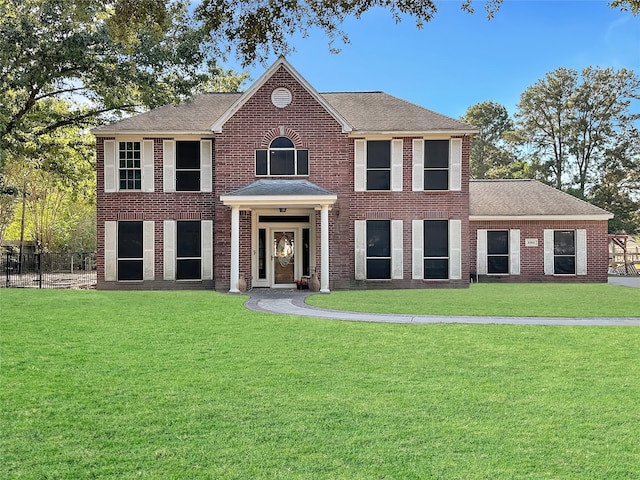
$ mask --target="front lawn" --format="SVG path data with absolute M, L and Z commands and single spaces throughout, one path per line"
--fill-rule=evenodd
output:
M 604 284 L 473 284 L 467 289 L 376 290 L 358 291 L 335 291 L 328 295 L 315 295 L 308 298 L 307 303 L 318 307 L 342 310 L 368 312 L 426 315 L 517 316 L 581 317 L 640 317 L 640 289 Z
M 640 465 L 640 327 L 564 327 L 448 324 L 416 325 L 345 322 L 255 313 L 242 308 L 245 297 L 203 292 L 124 292 L 0 290 L 0 478 L 13 479 L 428 479 L 635 479 Z

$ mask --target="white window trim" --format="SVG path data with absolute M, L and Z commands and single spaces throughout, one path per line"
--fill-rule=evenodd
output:
M 423 255 L 424 247 L 424 220 L 412 220 L 412 279 L 417 280 L 424 279 L 424 253 Z
M 412 191 L 424 191 L 424 144 L 425 140 L 421 139 L 413 139 L 412 144 Z
M 520 229 L 502 229 L 498 228 L 489 230 L 485 229 L 477 229 L 476 267 L 476 274 L 481 275 L 501 276 L 510 275 L 520 275 Z M 508 273 L 488 273 L 488 259 L 487 236 L 487 231 L 508 231 L 509 244 L 508 245 Z
M 117 281 L 117 221 L 105 221 L 104 244 L 104 271 L 105 281 Z
M 201 172 L 200 187 L 201 192 L 209 193 L 213 191 L 213 163 L 212 159 L 213 143 L 211 139 L 200 140 L 201 160 L 200 165 Z
M 143 140 L 141 147 L 142 151 L 141 156 L 141 190 L 148 193 L 154 191 L 154 144 L 153 140 Z
M 558 229 L 544 229 L 544 275 L 567 276 L 583 276 L 588 274 L 587 269 L 587 234 L 586 229 L 574 229 L 575 253 L 575 274 L 556 274 L 554 271 L 554 259 L 555 255 L 554 248 L 554 231 L 571 230 L 573 229 Z
M 155 280 L 155 221 L 143 221 L 143 280 Z
M 449 280 L 458 280 L 462 278 L 462 243 L 461 230 L 462 222 L 458 219 L 451 219 L 449 222 Z
M 391 220 L 391 247 L 391 279 L 403 279 L 403 220 Z
M 141 192 L 145 191 L 145 186 L 149 187 L 145 183 L 145 152 L 144 147 L 145 141 L 139 140 L 116 140 L 115 157 L 116 190 L 120 192 Z M 140 143 L 140 168 L 120 168 L 120 143 Z M 129 170 L 133 171 L 140 170 L 140 175 L 141 185 L 140 189 L 134 189 L 120 188 L 120 170 Z M 153 145 L 151 145 L 151 163 L 153 163 Z M 152 179 L 150 183 L 154 183 Z M 153 172 L 150 176 L 153 177 Z
M 118 166 L 116 162 L 116 140 L 105 140 L 103 144 L 104 156 L 104 191 L 107 193 L 117 192 L 118 180 Z
M 425 166 L 424 162 L 425 142 L 431 140 L 439 140 L 437 139 L 413 139 L 412 144 L 412 191 L 442 192 L 449 191 L 461 191 L 462 187 L 462 139 L 456 138 L 449 138 L 449 156 L 448 175 L 449 181 L 448 190 L 425 190 L 424 182 Z
M 391 279 L 368 279 L 366 276 L 366 265 L 367 259 L 366 252 L 367 220 L 358 220 L 354 222 L 354 233 L 355 255 L 354 261 L 355 267 L 355 280 L 378 281 L 384 281 L 400 279 L 404 278 L 403 267 L 404 269 L 403 256 L 403 220 L 390 220 L 390 239 L 391 243 L 390 247 L 391 275 Z M 374 257 L 377 258 L 387 258 L 385 257 Z
M 203 220 L 201 223 L 201 233 L 202 237 L 201 242 L 201 250 L 202 280 L 213 280 L 213 220 Z
M 175 141 L 171 140 L 163 140 L 163 192 L 172 193 L 176 191 L 175 178 Z
M 254 164 L 254 172 L 255 176 L 260 178 L 273 177 L 309 177 L 309 150 L 303 148 L 299 149 L 294 146 L 293 148 L 288 147 L 284 148 L 260 148 L 255 151 L 266 151 L 267 170 L 267 174 L 258 174 L 257 171 L 256 164 Z M 270 153 L 275 151 L 293 151 L 294 155 L 293 164 L 294 170 L 294 174 L 271 174 L 271 157 Z M 298 173 L 298 155 L 299 151 L 307 151 L 307 174 L 302 174 Z M 257 163 L 257 158 L 253 160 Z
M 163 280 L 175 280 L 176 260 L 176 221 L 172 220 L 165 220 L 163 223 L 163 243 L 164 247 L 163 262 Z
M 366 140 L 354 140 L 354 192 L 362 192 L 366 191 Z
M 366 162 L 367 158 L 367 140 L 359 139 L 354 140 L 354 191 L 359 192 L 387 192 L 392 191 L 396 192 L 403 191 L 403 157 L 404 139 L 394 139 L 390 140 L 390 186 L 389 190 L 368 190 L 366 182 L 367 172 Z
M 366 280 L 366 220 L 356 220 L 354 223 L 354 234 L 355 256 L 354 260 L 355 266 L 355 280 Z
M 462 157 L 462 139 L 453 138 L 450 140 L 449 151 L 449 191 L 461 191 L 461 179 Z
M 117 281 L 117 270 L 118 258 L 117 254 L 118 228 L 118 221 L 105 221 L 105 226 L 104 245 L 105 243 L 104 257 L 105 281 Z M 155 221 L 143 221 L 143 281 L 155 279 Z M 141 280 L 135 280 L 133 282 L 138 282 Z
M 450 280 L 458 280 L 462 278 L 462 244 L 461 229 L 462 223 L 460 219 L 448 219 L 448 258 L 449 270 L 447 279 L 428 279 L 424 278 L 424 225 L 425 221 L 434 220 L 439 219 L 412 220 L 412 279 L 417 280 L 424 280 L 428 282 Z
M 403 189 L 403 139 L 393 139 L 391 142 L 391 186 L 390 184 L 391 191 L 401 192 Z

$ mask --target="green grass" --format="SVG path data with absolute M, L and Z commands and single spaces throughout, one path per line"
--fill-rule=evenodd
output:
M 309 304 L 325 308 L 354 311 L 424 315 L 518 316 L 583 317 L 640 317 L 640 289 L 603 284 L 472 284 L 469 289 L 380 290 L 356 291 L 336 291 L 329 295 L 315 295 L 306 299 Z
M 250 312 L 242 307 L 243 297 L 204 292 L 142 292 L 0 290 L 0 479 L 15 479 L 511 479 L 637 479 L 640 460 L 640 327 L 563 327 L 488 325 L 397 325 L 331 321 Z

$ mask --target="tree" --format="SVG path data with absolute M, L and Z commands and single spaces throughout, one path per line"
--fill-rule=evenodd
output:
M 70 125 L 81 127 L 93 126 L 105 120 L 108 115 L 154 107 L 189 97 L 197 86 L 217 75 L 215 59 L 203 46 L 203 33 L 190 17 L 184 4 L 172 1 L 163 7 L 164 18 L 138 19 L 146 24 L 134 34 L 128 29 L 126 38 L 112 19 L 115 15 L 108 2 L 100 0 L 0 0 L 0 36 L 3 40 L 0 49 L 0 151 L 17 151 L 34 137 Z M 41 108 L 42 104 L 51 99 L 66 99 L 71 107 L 59 112 Z M 115 2 L 117 11 L 124 2 Z
M 290 38 L 296 34 L 308 35 L 311 28 L 318 28 L 326 34 L 332 49 L 336 38 L 348 43 L 348 34 L 342 30 L 341 25 L 347 17 L 360 18 L 364 13 L 374 8 L 386 9 L 397 23 L 407 16 L 414 18 L 417 28 L 421 28 L 437 14 L 437 0 L 407 0 L 399 2 L 390 0 L 354 0 L 346 1 L 324 0 L 309 1 L 231 0 L 203 0 L 196 3 L 195 17 L 203 26 L 219 53 L 228 53 L 234 50 L 245 66 L 257 60 L 264 60 L 270 53 L 285 54 L 291 51 Z M 116 17 L 112 21 L 119 25 L 122 31 L 135 31 L 144 26 L 144 19 L 149 18 L 160 22 L 165 18 L 167 5 L 171 5 L 171 0 L 116 0 Z M 609 6 L 630 12 L 635 15 L 640 14 L 640 0 L 612 0 Z M 488 18 L 494 18 L 504 0 L 483 0 L 482 4 Z M 460 0 L 462 10 L 474 14 L 474 0 Z
M 589 201 L 613 213 L 615 217 L 609 221 L 609 233 L 640 233 L 640 132 L 631 126 L 618 135 L 612 148 L 607 150 L 604 163 L 597 183 L 588 197 Z
M 570 100 L 576 88 L 577 72 L 565 68 L 561 68 L 546 75 L 545 79 L 538 81 L 521 95 L 516 116 L 519 120 L 521 131 L 528 142 L 534 146 L 535 152 L 545 159 L 546 166 L 552 173 L 556 189 L 562 189 L 564 172 L 566 163 L 568 130 L 570 121 Z
M 612 146 L 617 134 L 621 129 L 637 120 L 640 116 L 629 112 L 631 100 L 640 98 L 640 80 L 633 72 L 625 69 L 617 70 L 586 67 L 580 76 L 576 70 L 561 68 L 549 73 L 522 93 L 516 115 L 522 135 L 531 145 L 534 151 L 543 161 L 557 189 L 569 188 L 583 198 L 598 177 L 597 173 L 601 167 L 606 153 Z
M 470 162 L 471 176 L 478 179 L 487 178 L 507 178 L 513 176 L 513 172 L 506 172 L 513 168 L 517 159 L 508 134 L 514 130 L 514 124 L 507 111 L 503 105 L 490 101 L 485 101 L 469 107 L 461 120 L 466 123 L 475 126 L 479 129 L 478 135 L 474 136 L 471 142 Z M 505 177 L 505 172 L 510 174 Z

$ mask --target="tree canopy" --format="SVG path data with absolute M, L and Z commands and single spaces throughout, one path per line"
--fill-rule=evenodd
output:
M 3 40 L 0 49 L 0 149 L 18 150 L 30 136 L 50 132 L 67 125 L 86 126 L 95 125 L 108 114 L 153 107 L 190 96 L 194 88 L 218 72 L 215 61 L 202 47 L 201 32 L 189 17 L 183 4 L 168 4 L 166 18 L 145 20 L 148 24 L 134 35 L 118 39 L 117 23 L 112 21 L 114 14 L 109 2 L 98 0 L 0 0 L 0 35 Z M 53 111 L 43 106 L 49 99 L 66 100 L 70 106 L 64 111 Z
M 586 67 L 581 73 L 567 68 L 560 68 L 547 74 L 523 92 L 513 121 L 505 107 L 494 102 L 482 102 L 469 108 L 462 120 L 478 127 L 480 131 L 472 140 L 470 156 L 471 175 L 475 178 L 536 178 L 583 199 L 587 200 L 615 214 L 615 218 L 610 224 L 610 232 L 640 232 L 640 113 L 636 110 L 640 97 L 640 80 L 632 71 Z

